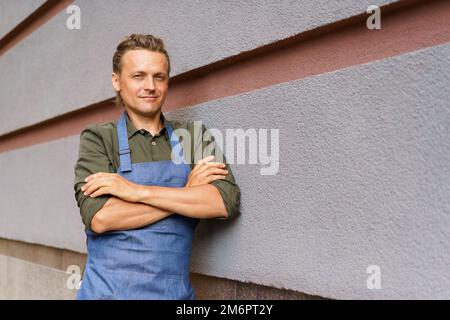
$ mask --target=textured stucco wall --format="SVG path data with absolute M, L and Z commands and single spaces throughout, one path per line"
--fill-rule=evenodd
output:
M 277 86 L 205 104 L 196 108 L 177 113 L 181 117 L 208 118 L 207 125 L 222 128 L 280 128 L 280 173 L 276 176 L 260 176 L 258 166 L 235 166 L 234 171 L 243 188 L 242 200 L 244 213 L 239 222 L 223 228 L 219 222 L 205 227 L 199 235 L 193 267 L 197 272 L 292 289 L 333 298 L 450 298 L 450 255 L 448 249 L 450 238 L 450 90 L 450 44 Z M 382 290 L 368 290 L 366 286 L 368 265 L 377 265 L 381 267 Z
M 28 262 L 23 260 L 1 255 L 0 256 L 0 299 L 11 299 L 15 300 L 19 299 L 42 300 L 71 300 L 75 299 L 76 291 L 70 287 L 70 275 L 60 270 Z
M 45 2 L 45 0 L 2 0 L 0 3 L 0 39 L 9 32 L 18 24 L 22 21 Z
M 450 160 L 450 91 L 450 45 L 446 44 L 403 55 L 270 87 L 240 95 L 212 101 L 190 108 L 169 113 L 171 118 L 202 119 L 209 128 L 280 128 L 280 172 L 274 176 L 261 176 L 259 165 L 234 165 L 233 170 L 242 190 L 242 216 L 232 222 L 212 221 L 202 223 L 197 235 L 192 268 L 194 272 L 300 291 L 335 298 L 450 298 L 450 255 L 448 249 L 450 238 L 450 172 L 448 164 Z M 84 250 L 83 231 L 72 192 L 73 164 L 78 148 L 77 136 L 0 154 L 0 167 L 5 168 L 1 185 L 0 201 L 3 205 L 0 221 L 0 237 L 34 242 L 77 250 Z M 381 269 L 382 290 L 366 289 L 366 268 L 370 265 L 379 265 Z
M 67 13 L 63 11 L 10 50 L 0 60 L 0 93 L 3 98 L 2 105 L 13 107 L 18 112 L 10 113 L 8 108 L 0 108 L 0 134 L 50 118 L 114 96 L 109 76 L 111 72 L 111 58 L 119 39 L 130 33 L 152 33 L 164 39 L 172 58 L 173 75 L 181 73 L 296 34 L 364 12 L 371 3 L 381 5 L 397 1 L 389 0 L 358 0 L 332 1 L 328 0 L 280 1 L 271 0 L 233 1 L 166 1 L 162 6 L 160 2 L 143 0 L 123 1 L 96 1 L 81 0 L 73 2 L 81 9 L 81 30 L 70 30 L 66 28 Z
M 0 224 L 1 232 L 0 237 L 9 239 L 22 240 L 26 242 L 42 244 L 60 248 L 66 248 L 81 252 L 85 250 L 83 228 L 77 208 L 73 192 L 74 167 L 78 154 L 79 136 L 66 138 L 40 144 L 0 154 L 0 167 L 5 169 L 5 174 L 2 179 L 0 190 L 2 190 Z

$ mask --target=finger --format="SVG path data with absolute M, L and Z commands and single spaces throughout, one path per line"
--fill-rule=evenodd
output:
M 89 196 L 94 192 L 102 186 L 95 183 L 93 183 L 84 191 L 84 195 L 87 196 Z
M 89 187 L 89 183 L 85 183 L 81 188 L 82 193 L 83 192 Z
M 99 177 L 99 175 L 95 174 L 86 178 L 86 179 L 84 180 L 88 182 L 86 183 L 82 186 L 81 190 L 84 191 L 89 188 L 92 184 L 93 183 L 97 181 Z
M 89 195 L 98 189 L 102 187 L 105 187 L 111 185 L 107 182 L 109 182 L 109 179 L 107 178 L 98 178 L 90 182 L 90 185 L 85 189 L 84 194 L 88 196 Z
M 211 155 L 209 156 L 208 156 L 198 161 L 194 169 L 198 167 L 201 167 L 207 163 L 211 161 L 216 157 L 212 155 Z
M 203 159 L 199 161 L 192 170 L 194 172 L 196 172 L 201 169 L 206 165 L 205 161 Z
M 225 165 L 221 163 L 215 162 L 217 163 L 210 163 L 206 165 L 207 166 L 200 169 L 199 169 L 197 173 L 200 174 L 206 173 L 209 174 L 211 173 L 207 173 L 213 171 L 211 170 L 220 169 L 224 169 L 225 167 Z
M 90 195 L 90 197 L 96 197 L 104 194 L 108 194 L 109 192 L 108 193 L 108 188 L 106 187 L 102 187 L 100 188 Z
M 85 181 L 88 182 L 94 179 L 98 176 L 98 173 L 94 173 L 96 174 L 89 175 L 89 176 L 85 178 Z
M 228 173 L 228 171 L 223 169 L 217 168 L 212 167 L 207 170 L 206 173 L 207 176 L 212 175 L 227 175 Z
M 215 157 L 214 155 L 209 155 L 211 156 L 208 156 L 202 159 L 204 162 L 208 162 L 212 161 Z
M 222 163 L 216 163 L 213 165 L 211 165 L 205 168 L 200 169 L 197 174 L 204 174 L 208 175 L 213 174 L 228 174 L 228 170 L 226 173 L 222 172 L 216 172 L 216 170 L 227 170 L 223 169 L 225 168 L 224 164 L 222 167 Z
M 203 161 L 202 163 L 198 162 L 194 167 L 191 172 L 196 172 L 204 165 Z
M 223 163 L 219 162 L 210 162 L 206 164 L 211 167 L 216 167 L 223 168 L 227 166 Z
M 223 175 L 210 175 L 208 178 L 209 183 L 216 180 L 222 179 L 226 179 L 227 178 Z
M 204 165 L 198 167 L 195 171 L 196 174 L 200 174 L 204 172 L 204 171 L 208 169 L 208 166 L 206 164 L 202 164 Z
M 98 180 L 95 178 L 90 178 L 92 179 L 88 179 L 90 180 L 82 186 L 81 191 L 85 192 L 87 190 L 92 186 L 92 184 L 96 182 Z
M 81 187 L 81 191 L 84 192 L 90 188 L 92 184 L 92 182 L 88 182 L 90 183 L 87 183 Z
M 95 179 L 103 175 L 104 174 L 106 173 L 102 172 L 99 172 L 94 174 L 93 174 L 85 178 L 86 183 L 87 182 L 93 179 Z

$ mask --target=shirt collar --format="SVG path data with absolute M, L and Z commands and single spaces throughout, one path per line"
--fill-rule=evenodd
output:
M 128 116 L 127 112 L 125 112 L 126 116 L 127 134 L 129 139 L 136 133 L 140 131 L 142 129 L 137 129 L 132 122 Z M 167 121 L 164 116 L 162 112 L 161 115 L 162 124 L 163 124 L 161 131 L 158 133 L 162 134 L 166 132 L 167 132 L 166 127 Z

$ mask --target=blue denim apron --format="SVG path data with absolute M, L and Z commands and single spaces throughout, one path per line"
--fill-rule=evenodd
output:
M 88 257 L 80 289 L 76 299 L 195 299 L 195 294 L 189 279 L 189 272 L 192 243 L 198 219 L 189 218 L 176 214 L 172 215 L 155 223 L 139 229 L 107 232 L 100 235 L 90 231 L 86 230 Z M 176 158 L 177 162 L 169 160 L 131 164 L 125 114 L 124 112 L 118 122 L 117 131 L 119 144 L 120 162 L 118 173 L 128 180 L 138 184 L 171 187 L 184 187 L 187 181 L 191 169 L 184 160 L 178 139 L 173 133 L 173 129 L 170 124 L 166 123 L 166 129 L 169 135 L 173 154 Z

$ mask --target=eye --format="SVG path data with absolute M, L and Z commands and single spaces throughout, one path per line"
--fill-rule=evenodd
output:
M 137 79 L 142 77 L 142 75 L 138 74 L 136 75 L 132 75 L 134 76 L 132 77 Z

